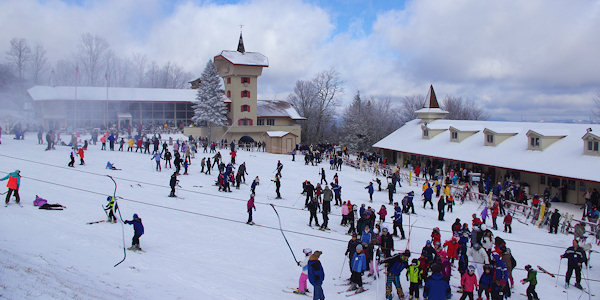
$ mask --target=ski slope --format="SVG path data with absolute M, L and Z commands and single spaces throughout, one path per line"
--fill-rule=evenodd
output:
M 231 193 L 218 192 L 214 184 L 218 172 L 209 176 L 200 173 L 201 151 L 192 162 L 188 175 L 179 176 L 181 188 L 176 191 L 179 198 L 168 198 L 171 170 L 154 171 L 155 164 L 147 154 L 101 151 L 100 144 L 90 146 L 85 154 L 86 165 L 67 168 L 70 147 L 59 146 L 53 151 L 44 151 L 45 145 L 37 145 L 33 134 L 19 141 L 5 135 L 0 146 L 0 176 L 20 168 L 22 177 L 20 192 L 23 208 L 13 203 L 0 209 L 0 298 L 11 299 L 310 299 L 282 292 L 285 288 L 297 287 L 300 271 L 282 237 L 276 215 L 269 204 L 273 203 L 279 212 L 286 235 L 297 258 L 303 259 L 302 249 L 306 247 L 323 252 L 321 259 L 326 276 L 323 288 L 327 299 L 346 299 L 339 282 L 350 275 L 344 254 L 349 236 L 344 234 L 348 228 L 340 226 L 341 209 L 333 205 L 329 223 L 330 232 L 323 232 L 307 226 L 309 213 L 303 209 L 304 198 L 300 193 L 303 180 L 318 183 L 320 167 L 324 167 L 329 181 L 334 174 L 325 163 L 320 166 L 305 166 L 301 155 L 292 163 L 291 156 L 238 151 L 237 163 L 246 162 L 249 175 L 238 191 L 234 187 Z M 539 265 L 554 273 L 559 269 L 559 256 L 571 243 L 572 236 L 548 234 L 546 230 L 513 221 L 513 235 L 494 230 L 494 234 L 505 239 L 518 263 L 513 273 L 515 280 L 513 299 L 523 299 L 526 287 L 518 282 L 527 275 L 522 268 L 525 264 Z M 414 199 L 418 214 L 404 217 L 404 230 L 408 234 L 408 222 L 414 223 L 409 247 L 416 258 L 436 225 L 442 230 L 442 241 L 450 238 L 449 228 L 457 217 L 470 224 L 471 214 L 480 211 L 476 202 L 455 205 L 454 213 L 447 213 L 445 222 L 437 221 L 437 211 L 423 208 L 419 196 Z M 104 223 L 87 225 L 86 222 L 106 219 L 101 206 L 106 204 L 106 197 L 113 194 L 114 185 L 106 175 L 112 175 L 118 184 L 117 197 L 123 219 L 131 219 L 133 213 L 139 214 L 146 229 L 140 243 L 145 253 L 127 252 L 127 259 L 116 267 L 112 267 L 123 258 L 123 238 L 127 248 L 131 245 L 133 226 Z M 377 212 L 383 203 L 388 209 L 387 226 L 391 229 L 390 216 L 394 208 L 387 206 L 387 191 L 375 192 L 373 203 L 369 203 L 365 187 L 374 175 L 344 166 L 339 175 L 343 200 L 371 205 Z M 563 289 L 564 277 L 557 281 L 538 271 L 538 293 L 541 299 L 587 299 L 588 295 L 572 287 L 565 293 Z M 258 175 L 261 183 L 256 190 L 256 211 L 253 215 L 255 226 L 247 225 L 246 203 L 250 193 L 250 182 Z M 358 299 L 385 299 L 385 277 L 367 286 L 369 291 L 351 298 Z M 59 203 L 69 207 L 61 212 L 40 210 L 32 205 L 36 194 L 52 203 Z M 276 200 L 272 180 L 278 159 L 284 164 L 281 192 L 284 199 Z M 394 200 L 400 201 L 404 193 L 414 189 L 418 196 L 420 187 L 407 187 L 404 181 Z M 592 255 L 589 278 L 599 278 L 600 268 Z M 592 293 L 600 294 L 600 282 L 590 281 Z M 404 250 L 408 241 L 395 239 L 396 250 Z M 114 162 L 120 171 L 104 169 L 107 161 Z M 458 286 L 458 272 L 454 269 L 451 285 Z M 561 208 L 579 213 L 578 207 L 562 204 Z M 221 152 L 227 163 L 230 152 L 222 148 Z M 408 286 L 403 275 L 402 282 L 406 294 Z M 562 261 L 561 273 L 566 272 L 566 262 Z

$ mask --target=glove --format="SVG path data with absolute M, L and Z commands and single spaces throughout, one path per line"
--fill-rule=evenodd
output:
M 297 265 L 300 266 L 300 262 L 297 262 Z

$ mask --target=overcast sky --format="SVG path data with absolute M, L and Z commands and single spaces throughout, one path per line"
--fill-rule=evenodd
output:
M 31 44 L 40 43 L 45 46 L 52 61 L 72 55 L 82 33 L 89 32 L 104 37 L 116 53 L 123 56 L 137 52 L 159 62 L 173 61 L 183 66 L 186 70 L 199 75 L 206 62 L 222 50 L 235 50 L 242 24 L 246 50 L 260 52 L 268 57 L 270 64 L 259 81 L 259 99 L 285 99 L 298 79 L 308 79 L 318 72 L 333 67 L 342 75 L 345 91 L 341 101 L 349 101 L 358 89 L 362 94 L 397 100 L 406 95 L 425 94 L 432 83 L 439 98 L 450 95 L 473 99 L 486 108 L 492 119 L 525 120 L 589 120 L 594 96 L 600 92 L 600 2 L 589 0 L 554 1 L 544 0 L 510 0 L 484 1 L 476 0 L 362 1 L 358 0 L 220 1 L 97 0 L 0 0 L 0 52 L 6 53 L 11 37 L 27 38 Z

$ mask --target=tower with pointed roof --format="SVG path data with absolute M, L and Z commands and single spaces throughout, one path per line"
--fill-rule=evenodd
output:
M 441 109 L 437 100 L 437 99 L 433 88 L 431 84 L 424 103 L 423 107 L 415 112 L 422 123 L 430 123 L 435 120 L 442 119 L 448 114 L 448 111 Z

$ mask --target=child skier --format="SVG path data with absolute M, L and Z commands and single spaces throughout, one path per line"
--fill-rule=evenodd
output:
M 75 148 L 73 147 L 70 153 L 70 162 L 68 164 L 69 167 L 74 167 L 75 158 L 76 152 L 75 153 Z
M 140 244 L 139 239 L 144 233 L 144 229 L 141 218 L 139 218 L 137 214 L 133 214 L 133 219 L 131 220 L 125 220 L 124 223 L 126 224 L 130 224 L 134 226 L 134 235 L 132 239 L 132 246 L 127 249 L 131 250 L 142 250 L 139 244 Z
M 521 281 L 522 285 L 529 281 L 529 285 L 526 291 L 528 300 L 539 299 L 537 294 L 535 290 L 535 288 L 537 284 L 537 273 L 536 271 L 532 269 L 531 265 L 527 265 L 523 268 L 528 272 L 527 278 L 525 278 Z
M 245 223 L 247 224 L 252 225 L 256 224 L 252 221 L 252 210 L 253 208 L 255 212 L 256 210 L 256 208 L 254 204 L 254 194 L 255 193 L 251 194 L 250 198 L 247 203 L 248 219 L 249 220 Z
M 421 281 L 422 274 L 422 270 L 419 264 L 419 259 L 413 259 L 411 264 L 408 268 L 406 275 L 407 280 L 410 284 L 409 289 L 409 299 L 419 299 L 419 289 Z
M 362 273 L 367 269 L 366 258 L 365 254 L 362 253 L 363 247 L 360 243 L 356 247 L 356 252 L 353 256 L 351 264 L 351 271 L 352 273 L 350 281 L 351 281 L 351 285 L 348 291 L 356 290 L 356 293 L 360 293 L 364 291 L 362 279 Z
M 16 199 L 16 203 L 20 205 L 20 197 L 18 192 L 20 184 L 20 170 L 15 170 L 14 172 L 10 173 L 6 176 L 1 179 L 0 180 L 1 181 L 8 179 L 7 188 L 8 188 L 7 195 L 5 201 L 5 206 L 8 205 L 10 198 L 13 194 L 13 192 Z
M 117 221 L 117 219 L 114 213 L 118 208 L 118 205 L 116 205 L 114 197 L 110 196 L 108 196 L 107 199 L 108 203 L 107 204 L 104 208 L 105 212 L 108 212 L 108 219 L 107 221 L 111 223 L 116 223 Z
M 399 299 L 403 299 L 404 295 L 400 281 L 400 273 L 409 266 L 407 261 L 410 255 L 410 251 L 406 249 L 403 253 L 399 254 L 386 258 L 381 261 L 382 264 L 387 264 L 386 271 L 386 299 L 390 300 L 393 298 L 392 293 L 392 284 L 396 285 L 396 291 Z M 408 277 L 408 271 L 407 274 Z
M 477 280 L 477 276 L 473 273 L 475 273 L 475 267 L 473 266 L 469 266 L 468 268 L 468 272 L 463 273 L 461 280 L 462 295 L 460 299 L 461 300 L 465 300 L 468 296 L 470 300 L 474 300 L 473 292 L 474 294 L 475 289 L 478 285 Z
M 308 248 L 303 249 L 303 251 L 305 255 L 305 259 L 302 261 L 298 262 L 298 265 L 303 268 L 302 269 L 301 274 L 299 280 L 299 285 L 298 289 L 294 291 L 294 293 L 301 294 L 305 294 L 309 291 L 307 290 L 308 268 L 308 263 L 309 259 L 312 254 L 312 250 Z
M 484 271 L 484 272 L 481 276 L 479 281 L 478 298 L 480 300 L 482 299 L 482 293 L 485 292 L 486 298 L 490 300 L 490 295 L 492 287 L 493 280 L 492 269 L 491 265 L 487 264 L 483 267 Z

